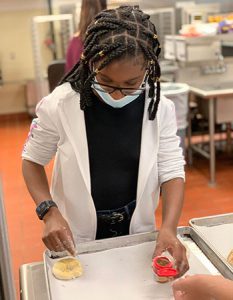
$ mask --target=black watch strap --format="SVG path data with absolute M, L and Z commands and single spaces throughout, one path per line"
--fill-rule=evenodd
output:
M 43 219 L 45 215 L 49 210 L 52 207 L 57 207 L 57 204 L 52 200 L 47 200 L 42 202 L 37 206 L 36 211 L 37 215 L 41 221 L 42 219 L 43 221 Z

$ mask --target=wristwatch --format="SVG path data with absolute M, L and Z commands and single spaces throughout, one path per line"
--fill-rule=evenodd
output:
M 43 221 L 43 219 L 45 215 L 49 210 L 52 207 L 57 207 L 57 205 L 54 201 L 50 200 L 47 200 L 42 202 L 37 206 L 36 211 L 37 215 L 41 221 L 42 219 Z

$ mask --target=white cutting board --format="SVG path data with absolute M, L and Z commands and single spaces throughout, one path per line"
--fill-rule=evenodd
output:
M 47 268 L 48 283 L 50 288 L 50 295 L 52 300 L 91 300 L 95 299 L 106 300 L 147 300 L 152 299 L 169 300 L 173 299 L 171 285 L 170 283 L 161 284 L 156 282 L 153 275 L 151 267 L 152 254 L 155 246 L 155 242 L 147 242 L 145 243 L 126 247 L 110 249 L 110 250 L 87 254 L 81 254 L 79 257 L 84 269 L 84 276 L 70 281 L 63 281 L 55 279 L 51 271 L 51 267 L 54 261 L 45 254 L 45 261 Z M 199 260 L 197 255 L 191 250 L 189 253 L 189 260 L 191 268 L 190 274 L 202 273 L 209 274 L 210 272 L 204 262 Z

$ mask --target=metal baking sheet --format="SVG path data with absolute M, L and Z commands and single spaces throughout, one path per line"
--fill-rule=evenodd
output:
M 226 268 L 230 269 L 233 273 L 233 267 L 227 263 L 227 257 L 233 248 L 233 213 L 225 214 L 191 219 L 189 222 L 190 224 L 201 237 L 203 239 L 207 242 L 210 247 L 214 249 L 215 252 L 220 258 L 224 263 Z
M 56 260 L 52 259 L 48 256 L 48 252 L 44 252 L 44 261 L 46 280 L 50 300 L 60 300 L 67 299 L 71 300 L 84 299 L 86 300 L 96 298 L 104 300 L 109 298 L 110 294 L 112 300 L 121 299 L 132 299 L 136 300 L 151 299 L 169 300 L 173 299 L 171 285 L 171 283 L 162 284 L 156 283 L 151 267 L 151 259 L 155 244 L 157 232 L 149 233 L 96 241 L 79 245 L 79 258 L 84 268 L 84 276 L 70 281 L 65 281 L 57 280 L 52 274 L 51 270 L 52 266 Z M 222 262 L 201 238 L 196 234 L 195 230 L 189 227 L 184 227 L 179 229 L 178 233 L 181 240 L 188 249 L 190 267 L 189 274 L 195 274 L 199 273 L 206 274 L 219 274 L 218 268 L 224 272 Z M 204 249 L 205 255 L 200 249 Z M 210 261 L 214 261 L 215 267 Z

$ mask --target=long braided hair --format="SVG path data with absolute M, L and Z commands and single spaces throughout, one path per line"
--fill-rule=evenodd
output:
M 158 58 L 161 48 L 158 40 L 156 28 L 150 20 L 150 16 L 142 12 L 138 7 L 128 6 L 120 6 L 119 8 L 106 10 L 100 12 L 89 26 L 86 35 L 84 45 L 84 50 L 80 61 L 74 66 L 70 72 L 65 75 L 60 84 L 65 82 L 69 82 L 74 90 L 80 93 L 80 106 L 82 110 L 91 105 L 93 96 L 91 86 L 94 78 L 98 72 L 114 60 L 127 56 L 132 57 L 142 54 L 148 63 L 148 73 L 149 95 L 150 101 L 148 109 L 149 116 L 149 120 L 154 120 L 156 115 L 160 99 L 160 67 L 158 62 Z M 100 61 L 99 69 L 91 70 L 90 64 Z

